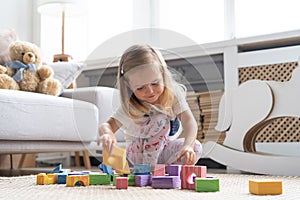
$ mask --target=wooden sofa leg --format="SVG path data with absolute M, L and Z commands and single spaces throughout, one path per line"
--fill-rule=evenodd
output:
M 20 160 L 18 164 L 18 168 L 17 166 L 18 169 L 23 167 L 24 162 L 27 154 L 22 154 Z
M 80 167 L 80 155 L 79 151 L 75 151 L 75 165 L 76 167 Z
M 91 167 L 91 165 L 89 155 L 88 150 L 84 150 L 83 153 L 83 157 L 84 165 L 86 169 L 90 169 Z

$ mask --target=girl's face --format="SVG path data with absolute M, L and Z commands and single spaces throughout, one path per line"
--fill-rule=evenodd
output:
M 164 85 L 162 73 L 158 67 L 146 67 L 142 69 L 139 69 L 131 73 L 128 77 L 129 85 L 134 94 L 139 100 L 144 101 L 151 104 L 159 104 L 159 98 L 162 94 L 164 90 Z

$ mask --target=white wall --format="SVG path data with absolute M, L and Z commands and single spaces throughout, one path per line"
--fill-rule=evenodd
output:
M 0 0 L 1 8 L 0 16 L 1 20 L 0 21 L 0 30 L 9 28 L 15 30 L 19 38 L 19 39 L 28 41 L 36 43 L 39 45 L 39 31 L 37 31 L 39 26 L 38 17 L 36 17 L 37 13 L 35 4 L 37 0 Z

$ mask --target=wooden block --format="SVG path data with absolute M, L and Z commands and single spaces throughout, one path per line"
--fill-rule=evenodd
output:
M 199 166 L 187 165 L 183 165 L 181 171 L 181 176 L 180 174 L 181 182 L 181 188 L 184 189 L 195 190 L 196 185 L 195 182 L 195 177 L 199 177 L 204 178 L 206 177 L 206 173 L 207 169 L 206 166 Z
M 153 176 L 165 176 L 165 165 L 163 164 L 155 164 L 154 169 L 154 171 Z
M 116 178 L 121 176 L 119 175 L 121 174 L 114 174 L 113 177 L 113 186 L 116 186 Z
M 102 173 L 103 174 L 97 173 L 98 174 L 94 173 L 91 173 L 93 174 L 89 174 L 89 179 L 90 179 L 89 181 L 90 185 L 110 185 L 111 181 L 111 176 L 110 174 Z
M 147 175 L 135 175 L 135 185 L 141 187 L 146 186 L 150 186 L 152 183 L 152 176 L 149 174 L 145 174 Z
M 249 192 L 253 194 L 260 195 L 275 195 L 282 194 L 282 181 L 272 180 L 249 180 Z
M 39 173 L 36 177 L 36 184 L 39 185 L 57 184 L 58 182 L 58 174 L 53 174 Z
M 134 167 L 134 173 L 135 175 L 150 174 L 151 170 L 150 164 L 135 164 Z
M 79 186 L 89 186 L 89 175 L 70 175 L 72 176 L 67 176 L 66 181 L 66 186 L 70 187 Z
M 180 176 L 181 168 L 182 165 L 174 165 L 176 164 L 167 166 L 167 172 L 169 176 Z
M 135 175 L 131 174 L 130 174 L 127 176 L 128 180 L 128 186 L 135 186 Z
M 57 183 L 60 184 L 66 184 L 66 177 L 69 175 L 65 173 L 59 173 L 58 175 L 58 179 Z
M 128 178 L 126 177 L 116 177 L 116 189 L 127 189 L 128 187 Z
M 39 185 L 44 185 L 48 184 L 48 175 L 47 177 L 46 173 L 39 173 L 36 177 L 36 184 Z
M 54 174 L 47 174 L 48 178 L 48 184 L 57 184 L 58 180 L 58 174 L 56 173 Z
M 181 184 L 181 181 L 179 176 L 153 176 L 152 179 L 152 187 L 156 189 L 167 189 L 180 188 Z
M 220 191 L 220 186 L 219 179 L 217 178 L 197 178 L 195 179 L 196 185 L 196 192 L 215 192 Z
M 123 175 L 124 174 L 130 174 L 130 170 L 129 165 L 127 159 L 126 162 L 124 169 L 120 170 L 117 170 L 116 168 L 116 172 Z
M 118 170 L 123 171 L 126 166 L 127 161 L 126 158 L 126 150 L 125 148 L 121 148 L 117 146 L 113 146 L 111 153 L 110 153 L 105 150 L 103 150 L 103 164 L 107 166 L 110 166 L 115 169 Z

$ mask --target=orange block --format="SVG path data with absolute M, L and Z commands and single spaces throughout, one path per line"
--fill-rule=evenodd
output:
M 115 169 L 119 171 L 123 171 L 126 167 L 127 160 L 126 159 L 126 150 L 125 148 L 121 148 L 117 146 L 115 146 L 112 148 L 112 152 L 110 153 L 105 150 L 103 150 L 103 161 L 104 165 L 109 166 L 110 166 Z
M 249 192 L 253 194 L 260 195 L 275 195 L 282 194 L 282 181 L 272 180 L 249 180 Z

